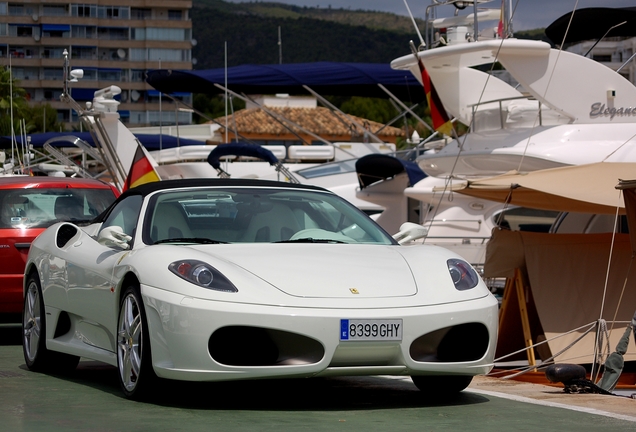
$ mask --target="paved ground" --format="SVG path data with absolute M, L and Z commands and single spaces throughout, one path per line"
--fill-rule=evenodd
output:
M 207 430 L 256 431 L 335 431 L 385 430 L 396 431 L 566 431 L 636 431 L 636 400 L 614 396 L 584 395 L 566 395 L 558 388 L 483 377 L 476 378 L 467 391 L 450 401 L 424 397 L 408 379 L 373 377 L 217 383 L 185 383 L 167 382 L 151 400 L 143 403 L 133 402 L 123 398 L 118 387 L 115 369 L 96 362 L 82 361 L 73 375 L 57 376 L 29 372 L 25 367 L 18 335 L 0 342 L 0 431 L 153 431 L 157 430 L 186 431 Z

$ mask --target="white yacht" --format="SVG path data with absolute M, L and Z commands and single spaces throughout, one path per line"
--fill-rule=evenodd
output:
M 420 61 L 425 68 L 449 117 L 468 126 L 468 133 L 450 140 L 442 147 L 425 151 L 416 160 L 428 177 L 409 187 L 404 187 L 396 177 L 362 188 L 357 196 L 375 202 L 385 202 L 388 189 L 396 193 L 392 201 L 410 221 L 424 224 L 430 230 L 426 241 L 454 249 L 475 264 L 483 263 L 486 243 L 493 228 L 502 223 L 537 231 L 548 230 L 556 214 L 548 212 L 532 212 L 530 220 L 519 220 L 519 211 L 494 202 L 452 193 L 452 185 L 458 181 L 502 174 L 510 171 L 525 172 L 571 165 L 603 162 L 636 161 L 636 87 L 616 71 L 587 57 L 553 48 L 547 42 L 515 39 L 499 26 L 501 9 L 486 10 L 466 2 L 435 0 L 430 8 L 469 6 L 466 10 L 470 14 L 428 20 L 426 49 L 392 60 L 391 67 L 409 71 L 421 82 Z M 394 212 L 386 212 L 377 219 L 382 225 L 393 224 L 386 219 Z M 409 199 L 419 201 L 418 213 L 408 211 L 415 206 Z M 493 71 L 493 65 L 501 65 L 506 71 Z M 507 217 L 499 214 L 506 208 L 511 210 Z

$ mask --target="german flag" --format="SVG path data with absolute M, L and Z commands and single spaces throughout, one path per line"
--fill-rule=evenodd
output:
M 150 157 L 146 152 L 142 145 L 138 143 L 138 146 L 130 169 L 124 185 L 122 192 L 134 187 L 147 183 L 160 180 L 160 178 L 156 171 L 150 159 Z
M 453 128 L 452 124 L 446 112 L 428 73 L 418 56 L 418 63 L 427 100 L 428 106 L 429 106 L 434 130 L 443 134 L 451 136 Z

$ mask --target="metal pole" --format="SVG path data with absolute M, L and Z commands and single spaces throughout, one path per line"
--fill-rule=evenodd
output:
M 404 3 L 407 9 L 407 11 L 411 19 L 412 23 L 419 38 L 421 43 L 421 47 L 426 47 L 426 44 L 420 32 L 413 15 L 407 2 L 407 0 L 404 0 Z
M 282 64 L 282 43 L 281 32 L 281 28 L 282 27 L 278 26 L 278 37 L 279 55 L 279 64 Z
M 436 132 L 433 128 L 416 114 L 394 95 L 384 86 L 378 82 L 378 86 L 393 100 L 397 103 L 405 110 L 409 113 L 433 133 Z
M 159 95 L 159 106 L 160 110 L 159 123 L 160 128 L 159 141 L 159 147 L 160 153 L 158 154 L 161 154 L 162 146 L 162 93 L 160 90 Z M 159 58 L 159 69 L 161 69 L 161 58 Z
M 311 93 L 316 97 L 324 104 L 333 110 L 334 110 L 345 116 L 352 124 L 359 128 L 362 133 L 365 133 L 366 128 L 358 122 L 352 117 L 343 112 L 336 107 L 323 97 L 306 85 L 303 85 L 303 89 L 304 88 Z M 383 143 L 385 142 L 374 134 L 369 131 L 369 135 L 378 143 Z
M 228 94 L 227 87 L 228 89 L 227 56 L 227 41 L 225 41 L 224 50 L 225 48 L 225 56 L 224 75 L 225 84 L 224 82 L 225 94 L 225 143 L 229 142 L 228 135 Z
M 478 12 L 477 5 L 477 1 L 473 1 L 474 15 L 474 29 L 473 40 L 476 41 L 478 40 L 478 33 L 479 35 L 478 26 L 478 15 L 477 17 Z
M 12 157 L 13 160 L 12 163 L 15 163 L 14 146 L 17 146 L 17 143 L 15 139 L 15 133 L 13 123 L 14 118 L 13 117 L 13 92 L 12 83 L 13 79 L 12 74 L 12 67 L 11 60 L 13 54 L 9 53 L 9 78 L 10 96 L 9 100 L 10 104 L 10 111 L 11 133 Z

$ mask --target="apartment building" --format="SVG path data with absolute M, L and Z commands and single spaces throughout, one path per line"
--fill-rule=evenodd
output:
M 122 88 L 119 107 L 122 121 L 137 126 L 162 124 L 191 123 L 191 113 L 175 110 L 175 106 L 168 98 L 162 97 L 145 82 L 145 72 L 154 68 L 192 70 L 191 50 L 194 43 L 190 15 L 192 0 L 84 0 L 81 4 L 52 0 L 0 2 L 0 66 L 11 65 L 13 76 L 18 79 L 33 103 L 50 103 L 57 111 L 59 121 L 75 123 L 77 119 L 75 113 L 59 99 L 62 89 L 64 49 L 68 51 L 72 69 L 84 69 L 84 78 L 72 84 L 72 97 L 81 103 L 92 100 L 94 91 L 112 85 Z M 175 95 L 186 102 L 191 103 L 191 93 Z
M 636 53 L 636 38 L 614 37 L 610 37 L 599 41 L 592 40 L 588 41 L 584 41 L 568 47 L 568 51 L 581 55 L 585 55 L 617 71 L 636 86 L 636 61 L 634 61 L 634 53 Z

